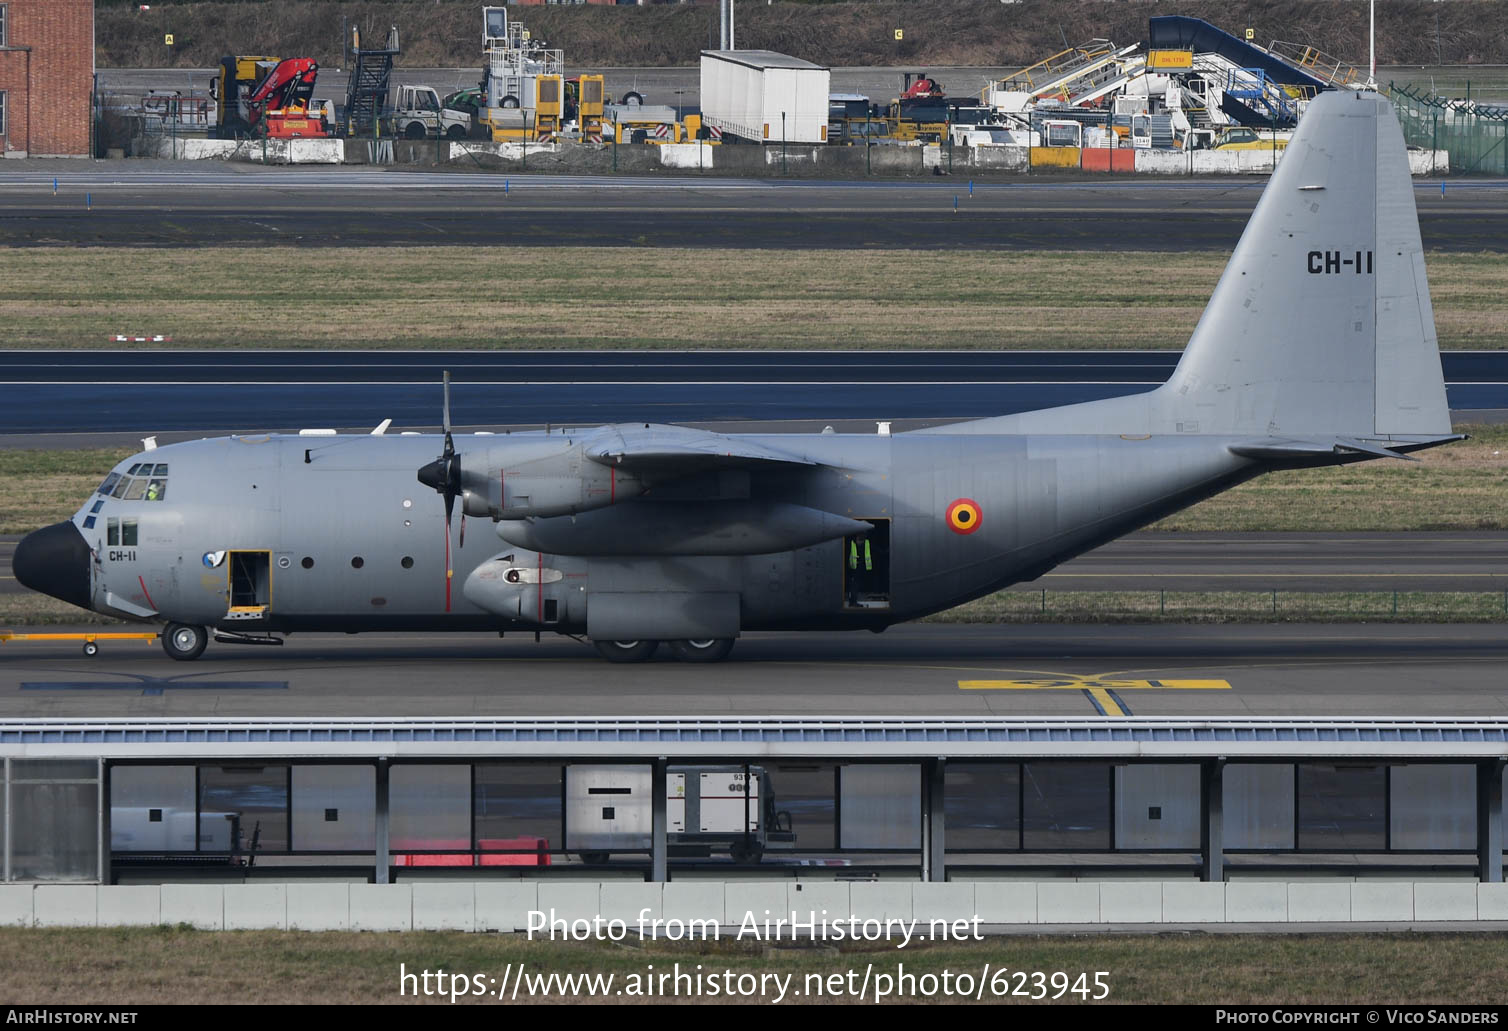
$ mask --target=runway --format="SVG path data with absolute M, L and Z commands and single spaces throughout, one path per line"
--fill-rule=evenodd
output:
M 457 425 L 488 428 L 642 421 L 681 423 L 790 422 L 843 423 L 845 430 L 873 430 L 865 421 L 932 422 L 984 417 L 1140 392 L 1164 383 L 1177 360 L 1178 352 L 899 352 L 835 351 L 770 352 L 244 351 L 79 351 L 0 351 L 0 435 L 293 431 L 303 428 L 368 429 L 388 417 L 395 430 L 433 428 L 438 422 L 438 383 L 445 369 L 453 373 L 452 412 Z M 1451 352 L 1442 357 L 1449 404 L 1457 421 L 1494 421 L 1508 408 L 1508 352 Z
M 202 660 L 189 664 L 168 661 L 155 643 L 105 642 L 98 658 L 84 659 L 74 644 L 9 644 L 0 653 L 0 716 L 420 716 L 519 715 L 542 716 L 821 716 L 1094 716 L 1094 692 L 1107 692 L 1135 716 L 1367 716 L 1426 717 L 1508 715 L 1508 646 L 1503 627 L 1478 625 L 970 626 L 912 624 L 874 634 L 753 634 L 739 641 L 729 662 L 711 667 L 660 661 L 629 667 L 604 664 L 587 645 L 555 638 L 434 635 L 380 638 L 310 635 L 277 649 L 212 645 Z
M 80 167 L 41 161 L 33 169 L 0 171 L 0 246 L 394 245 L 627 246 L 778 249 L 877 248 L 973 250 L 1229 251 L 1237 240 L 1266 181 L 1245 179 L 1099 181 L 1055 176 L 972 182 L 964 175 L 911 180 L 740 179 L 682 174 L 618 177 L 345 168 L 270 168 L 131 160 Z M 1443 195 L 1439 181 L 1418 181 L 1415 190 L 1424 245 L 1431 250 L 1498 253 L 1508 248 L 1508 180 L 1453 180 Z

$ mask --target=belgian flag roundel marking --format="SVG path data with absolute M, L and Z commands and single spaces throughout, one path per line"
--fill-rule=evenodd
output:
M 946 511 L 946 518 L 948 525 L 954 532 L 965 535 L 974 533 L 979 527 L 982 516 L 980 508 L 972 499 L 962 498 L 953 502 Z

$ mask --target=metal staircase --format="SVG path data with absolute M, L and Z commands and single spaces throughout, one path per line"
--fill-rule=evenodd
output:
M 378 134 L 377 125 L 388 90 L 393 61 L 400 51 L 397 26 L 392 26 L 385 45 L 382 49 L 361 49 L 355 31 L 351 53 L 353 63 L 349 77 L 342 130 L 344 135 L 374 137 Z

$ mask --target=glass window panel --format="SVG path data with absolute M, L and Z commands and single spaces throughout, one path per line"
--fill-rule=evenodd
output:
M 191 766 L 115 766 L 110 769 L 109 791 L 111 850 L 141 852 L 193 851 L 198 847 L 195 834 L 195 769 Z M 224 831 L 223 825 L 212 830 Z
M 297 850 L 372 852 L 375 848 L 375 768 L 369 765 L 294 765 L 292 772 L 292 847 Z
M 1200 766 L 1192 763 L 1171 764 L 1139 764 L 1116 767 L 1116 822 L 1115 845 L 1117 849 L 1199 849 L 1201 841 L 1201 803 Z
M 288 768 L 285 764 L 264 766 L 228 767 L 206 766 L 200 768 L 201 851 L 268 852 L 286 851 L 288 847 Z
M 120 478 L 119 474 L 112 473 L 107 476 L 98 489 L 98 493 L 108 496 L 111 492 Z
M 141 463 L 134 463 L 127 469 L 127 474 L 131 476 L 135 476 L 141 471 L 142 467 Z
M 13 783 L 11 787 L 12 823 L 12 880 L 63 881 L 89 881 L 98 879 L 99 822 L 98 817 L 99 784 Z
M 912 849 L 921 847 L 921 777 L 919 764 L 849 764 L 842 768 L 840 778 L 841 848 L 846 849 Z
M 1292 764 L 1229 764 L 1223 771 L 1223 835 L 1225 849 L 1292 850 L 1295 846 L 1294 787 L 1294 768 Z
M 1023 848 L 1038 850 L 1104 849 L 1110 846 L 1110 778 L 1108 765 L 1103 763 L 1029 763 L 1023 765 Z
M 110 546 L 119 546 L 119 520 L 116 518 L 107 518 L 107 544 Z
M 390 847 L 392 851 L 431 850 L 469 851 L 471 835 L 471 768 L 466 765 L 396 765 L 391 768 L 389 785 L 390 823 Z
M 1306 850 L 1382 850 L 1386 846 L 1384 821 L 1386 768 L 1381 765 L 1338 765 L 1302 762 L 1298 767 L 1298 846 Z
M 148 484 L 144 496 L 147 501 L 160 501 L 165 499 L 166 493 L 166 480 L 154 479 L 148 481 Z
M 1476 770 L 1469 764 L 1405 764 L 1390 766 L 1390 848 L 1404 850 L 1473 850 L 1476 845 Z
M 152 475 L 159 477 L 166 477 L 168 474 L 168 464 L 164 463 L 157 463 L 152 471 Z
M 138 500 L 142 498 L 147 486 L 148 480 L 144 478 L 138 478 L 131 480 L 125 495 L 125 500 Z
M 944 806 L 945 812 L 945 847 L 949 850 L 971 850 L 990 851 L 1013 850 L 1020 848 L 1020 765 L 1016 763 L 948 763 L 945 768 Z
M 826 850 L 836 848 L 836 765 L 816 763 L 771 763 L 765 765 L 770 777 L 774 811 L 789 814 L 793 837 L 792 848 L 801 851 Z
M 477 848 L 514 849 L 533 849 L 542 841 L 545 849 L 563 847 L 563 767 L 560 763 L 487 764 L 477 764 L 475 775 L 474 811 Z
M 85 518 L 83 525 L 83 528 L 88 529 L 94 528 L 96 524 L 96 516 L 90 515 Z
M 138 521 L 134 519 L 126 519 L 122 521 L 121 534 L 121 546 L 136 546 L 138 543 Z
M 11 778 L 13 782 L 20 781 L 99 780 L 99 767 L 96 759 L 14 759 L 11 764 Z
M 650 848 L 651 810 L 651 768 L 646 765 L 615 765 L 577 764 L 566 767 L 566 848 L 591 853 L 644 850 Z
M 119 499 L 124 497 L 134 481 L 128 476 L 123 476 L 116 484 L 112 493 L 112 497 Z

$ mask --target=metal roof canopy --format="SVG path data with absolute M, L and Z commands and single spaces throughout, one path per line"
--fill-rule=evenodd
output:
M 1256 719 L 1054 718 L 939 719 L 814 717 L 712 718 L 231 718 L 0 719 L 0 758 L 102 757 L 107 759 L 336 758 L 537 758 L 880 759 L 1095 758 L 1112 760 L 1278 758 L 1480 759 L 1508 757 L 1508 719 Z
M 805 60 L 776 52 L 767 50 L 703 50 L 702 55 L 714 57 L 751 68 L 764 69 L 830 70 L 826 66 L 818 65 Z

